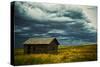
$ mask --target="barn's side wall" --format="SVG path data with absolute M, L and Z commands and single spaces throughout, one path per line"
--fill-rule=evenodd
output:
M 25 54 L 36 53 L 47 53 L 49 51 L 48 48 L 48 44 L 43 44 L 37 45 L 31 44 L 33 45 L 28 44 L 24 44 L 24 52 Z
M 36 48 L 35 51 L 38 53 L 47 53 L 48 51 L 48 44 L 42 44 L 38 45 L 32 46 Z

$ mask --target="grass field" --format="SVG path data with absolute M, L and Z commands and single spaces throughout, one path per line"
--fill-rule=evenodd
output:
M 97 60 L 97 45 L 84 45 L 80 46 L 59 46 L 58 52 L 57 53 L 49 54 L 44 54 L 46 53 L 42 54 L 24 54 L 24 53 L 23 49 L 15 49 L 15 50 L 14 53 L 15 51 L 14 58 L 14 64 L 17 65 L 21 65 L 36 64 L 41 64 L 56 63 L 60 63 L 73 62 L 88 61 L 93 61 Z

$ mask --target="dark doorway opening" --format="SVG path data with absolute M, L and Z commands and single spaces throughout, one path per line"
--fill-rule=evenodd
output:
M 30 54 L 31 53 L 31 49 L 30 48 L 32 47 L 28 46 L 27 47 L 27 53 Z
M 32 47 L 32 52 L 35 53 L 36 52 L 36 48 L 34 47 Z

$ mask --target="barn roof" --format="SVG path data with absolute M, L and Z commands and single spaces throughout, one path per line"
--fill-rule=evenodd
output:
M 25 44 L 49 44 L 55 39 L 57 38 L 30 38 L 23 43 Z

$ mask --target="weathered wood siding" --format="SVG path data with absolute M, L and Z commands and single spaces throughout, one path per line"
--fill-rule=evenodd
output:
M 36 53 L 46 53 L 53 52 L 57 52 L 58 48 L 58 43 L 56 39 L 54 40 L 49 44 L 24 44 L 24 52 L 25 54 Z

